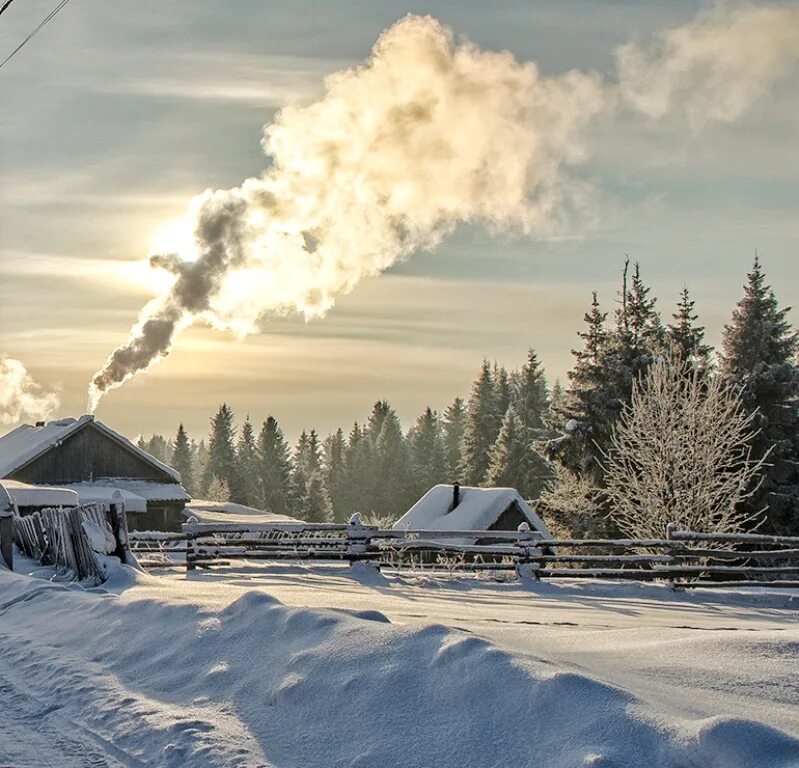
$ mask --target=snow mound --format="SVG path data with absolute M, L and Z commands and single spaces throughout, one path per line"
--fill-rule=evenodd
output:
M 349 616 L 339 611 L 290 608 L 263 592 L 249 592 L 219 610 L 166 599 L 135 599 L 135 589 L 120 596 L 56 585 L 0 571 L 4 642 L 0 649 L 4 679 L 0 705 L 10 690 L 22 690 L 59 708 L 48 717 L 86 729 L 132 761 L 152 766 L 392 766 L 454 768 L 464 766 L 626 767 L 795 768 L 799 759 L 799 742 L 758 722 L 721 719 L 662 724 L 645 719 L 630 694 L 580 674 L 557 671 L 516 657 L 476 637 L 441 626 L 399 626 L 381 621 L 377 615 Z

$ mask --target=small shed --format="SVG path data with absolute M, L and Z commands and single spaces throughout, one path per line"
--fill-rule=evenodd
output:
M 109 502 L 115 490 L 121 491 L 128 511 L 128 524 L 131 529 L 180 530 L 182 519 L 181 511 L 190 497 L 182 486 L 179 473 L 140 448 L 123 436 L 89 414 L 78 419 L 69 418 L 20 426 L 0 438 L 0 477 L 35 486 L 57 486 L 77 493 L 81 503 Z
M 441 484 L 433 487 L 418 500 L 392 527 L 398 530 L 433 530 L 516 531 L 521 524 L 526 522 L 532 530 L 537 531 L 546 539 L 553 538 L 543 522 L 514 488 L 484 488 Z

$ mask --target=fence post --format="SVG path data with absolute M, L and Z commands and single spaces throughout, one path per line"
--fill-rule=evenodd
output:
M 187 530 L 187 525 L 191 524 L 191 519 L 189 522 L 183 525 L 183 527 L 186 538 L 187 551 L 185 555 L 186 573 L 189 574 L 189 572 L 194 571 L 196 567 L 194 563 L 194 559 L 196 555 L 196 532 L 192 530 Z
M 112 496 L 110 506 L 110 512 L 112 527 L 112 532 L 116 543 L 116 547 L 113 554 L 118 557 L 121 563 L 131 565 L 130 558 L 128 557 L 129 543 L 127 523 L 124 498 L 118 489 Z
M 666 529 L 666 540 L 670 542 L 674 540 L 674 534 L 678 529 L 678 524 L 672 521 L 667 524 Z M 673 577 L 666 579 L 666 586 L 672 590 L 677 592 L 678 586 Z M 674 545 L 669 544 L 667 547 L 668 554 L 671 559 L 671 564 L 675 565 L 677 561 L 674 555 Z
M 5 565 L 9 570 L 13 571 L 13 530 L 14 510 L 12 501 L 7 491 L 0 482 L 0 554 Z
M 364 560 L 359 556 L 366 553 L 367 546 L 375 529 L 370 526 L 364 526 L 358 513 L 354 513 L 348 521 L 347 538 L 347 550 L 346 554 L 351 568 L 356 561 L 380 568 L 379 564 L 369 560 Z
M 524 550 L 524 554 L 517 555 L 516 567 L 517 573 L 517 577 L 521 580 L 538 580 L 538 576 L 536 571 L 533 567 L 530 556 L 532 537 L 532 531 L 528 522 L 524 521 L 517 527 L 518 537 L 517 545 Z

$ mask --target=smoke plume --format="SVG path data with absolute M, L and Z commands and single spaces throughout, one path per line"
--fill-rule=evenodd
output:
M 0 355 L 0 424 L 14 424 L 27 419 L 36 420 L 45 420 L 50 418 L 59 406 L 59 396 L 55 393 L 46 391 L 30 376 L 22 362 L 5 355 Z
M 433 248 L 461 222 L 477 222 L 493 230 L 538 231 L 558 225 L 585 190 L 572 169 L 587 158 L 585 130 L 601 112 L 610 113 L 622 102 L 655 119 L 683 111 L 693 119 L 735 119 L 788 67 L 799 51 L 796 10 L 721 6 L 699 15 L 691 24 L 661 33 L 647 46 L 626 45 L 617 50 L 618 84 L 604 84 L 598 75 L 572 71 L 556 77 L 542 77 L 534 63 L 519 63 L 508 53 L 484 52 L 429 17 L 407 16 L 382 34 L 364 64 L 328 77 L 323 98 L 307 106 L 286 108 L 264 129 L 263 148 L 272 163 L 264 174 L 230 190 L 207 191 L 193 199 L 182 225 L 185 235 L 175 252 L 155 252 L 150 264 L 174 277 L 171 288 L 144 308 L 126 343 L 114 351 L 89 385 L 89 409 L 93 412 L 103 394 L 167 355 L 177 335 L 197 320 L 245 337 L 269 314 L 299 312 L 310 318 L 324 314 L 365 276 L 377 274 L 416 250 Z
M 238 189 L 203 193 L 192 201 L 187 221 L 192 237 L 179 254 L 154 254 L 151 264 L 176 275 L 170 292 L 145 307 L 127 342 L 112 353 L 90 385 L 90 410 L 101 396 L 167 353 L 176 335 L 197 319 L 244 336 L 256 329 L 258 320 L 271 313 L 299 311 L 309 318 L 326 313 L 340 294 L 350 291 L 364 276 L 377 274 L 416 249 L 433 248 L 461 221 L 477 221 L 497 229 L 512 227 L 528 232 L 551 223 L 576 192 L 563 168 L 583 159 L 582 130 L 604 105 L 598 77 L 574 72 L 555 78 L 542 77 L 533 63 L 519 63 L 508 53 L 486 53 L 467 42 L 455 43 L 452 32 L 431 18 L 409 16 L 382 34 L 364 65 L 328 77 L 324 98 L 308 106 L 286 108 L 265 131 L 262 146 L 273 162 L 263 177 L 247 179 Z
M 686 25 L 657 33 L 648 45 L 626 44 L 616 50 L 620 95 L 627 104 L 651 118 L 660 119 L 673 114 L 685 114 L 696 127 L 712 120 L 728 122 L 739 118 L 778 78 L 792 72 L 799 59 L 799 8 L 745 5 L 733 6 L 721 4 L 703 12 Z

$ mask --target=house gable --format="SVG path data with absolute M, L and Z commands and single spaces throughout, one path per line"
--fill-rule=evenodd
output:
M 12 479 L 30 483 L 75 483 L 105 477 L 119 477 L 143 479 L 174 484 L 177 480 L 155 462 L 147 461 L 136 448 L 116 439 L 89 420 L 82 426 L 29 462 L 8 475 Z

